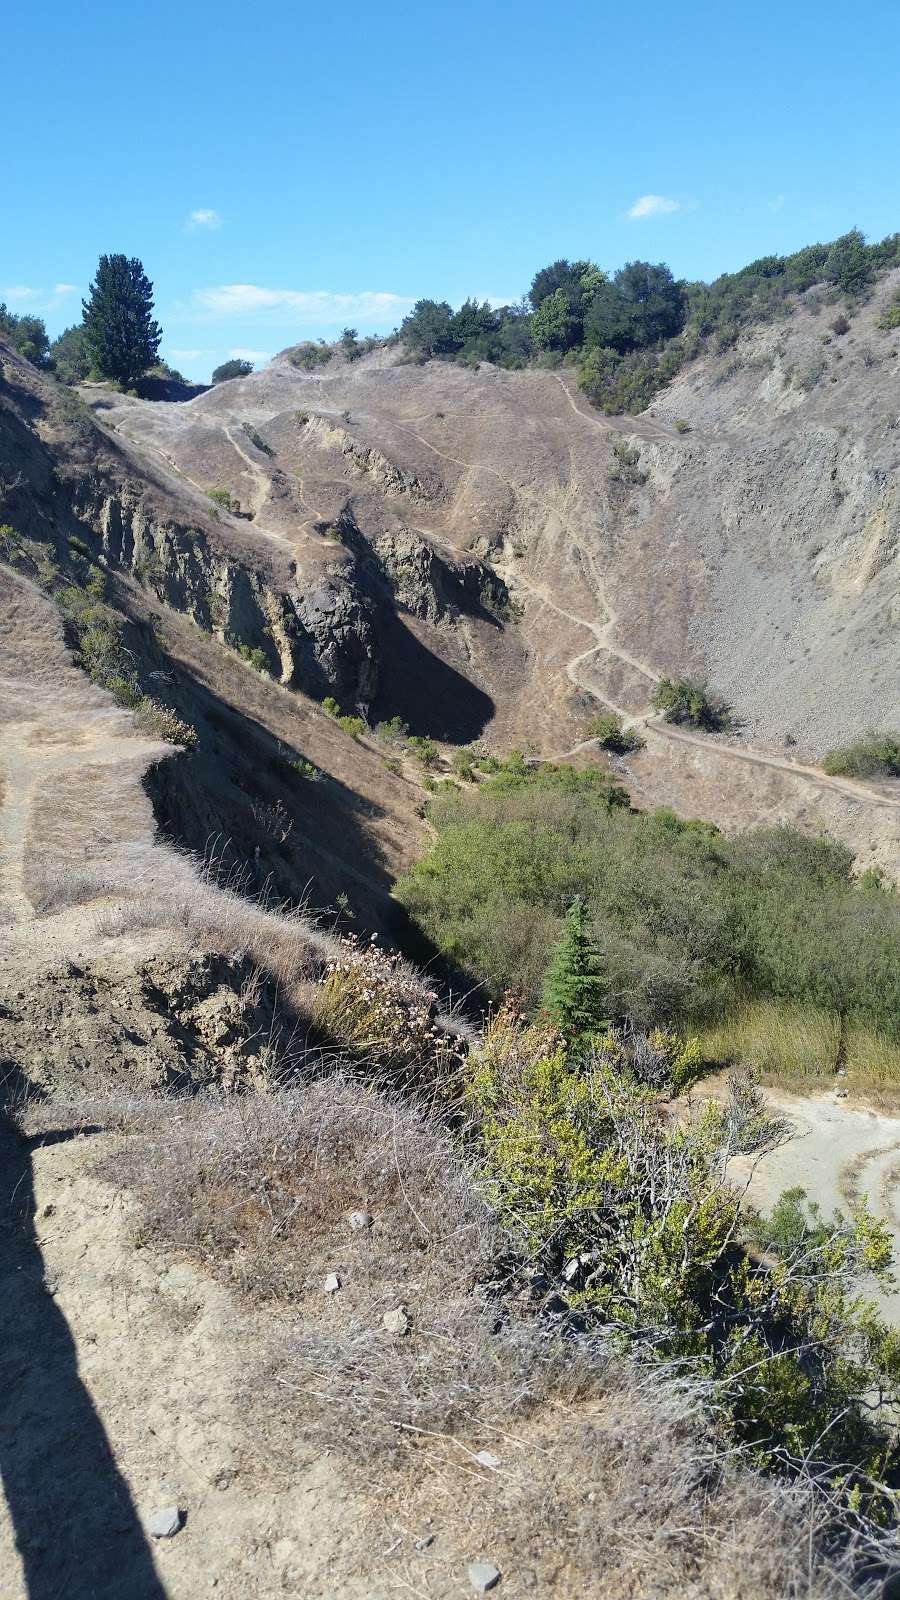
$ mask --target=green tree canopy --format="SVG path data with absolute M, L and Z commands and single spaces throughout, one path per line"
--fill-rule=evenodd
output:
M 453 314 L 450 304 L 421 298 L 414 306 L 413 310 L 402 322 L 400 332 L 404 343 L 409 351 L 425 360 L 432 356 L 451 353 L 454 347 L 454 343 L 450 327 Z
M 240 358 L 233 358 L 217 366 L 212 373 L 212 384 L 215 385 L 232 379 L 244 377 L 250 375 L 253 370 L 253 365 L 250 361 Z
M 652 345 L 679 332 L 684 323 L 686 307 L 685 292 L 665 264 L 634 261 L 619 270 L 610 281 L 599 286 L 585 316 L 585 337 L 587 345 L 613 349 L 621 354 Z
M 50 364 L 49 349 L 49 340 L 43 320 L 36 316 L 18 315 L 9 311 L 4 303 L 0 302 L 0 337 L 4 338 L 24 357 L 36 366 L 45 367 Z
M 160 326 L 153 318 L 153 287 L 139 259 L 114 254 L 101 256 L 88 301 L 83 301 L 84 321 L 88 346 L 95 368 L 105 377 L 129 386 L 137 382 L 156 359 L 162 333 Z
M 565 919 L 562 934 L 551 959 L 543 987 L 543 1003 L 555 1024 L 571 1044 L 607 1029 L 604 1004 L 605 988 L 598 950 L 592 935 L 589 914 L 583 901 L 579 895 L 571 905 Z
M 565 291 L 560 288 L 542 300 L 532 318 L 531 333 L 534 344 L 540 349 L 563 351 L 567 350 L 579 342 L 582 329 L 580 318 Z
M 77 383 L 83 381 L 89 376 L 92 369 L 92 359 L 88 345 L 85 327 L 83 323 L 66 328 L 50 346 L 50 356 L 59 380 L 68 383 Z

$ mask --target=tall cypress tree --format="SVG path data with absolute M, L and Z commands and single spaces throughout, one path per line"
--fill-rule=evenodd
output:
M 153 287 L 139 259 L 115 254 L 101 256 L 89 299 L 83 302 L 85 337 L 95 367 L 103 376 L 129 386 L 133 385 L 156 359 L 162 331 L 158 323 L 153 320 Z
M 609 1026 L 604 1015 L 604 982 L 598 948 L 591 935 L 588 912 L 579 896 L 572 904 L 566 916 L 562 934 L 551 959 L 543 986 L 543 1003 L 565 1039 L 574 1044 L 593 1034 L 602 1033 Z

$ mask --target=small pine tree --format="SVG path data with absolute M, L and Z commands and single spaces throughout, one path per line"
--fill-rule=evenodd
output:
M 94 366 L 105 377 L 129 386 L 135 383 L 156 360 L 161 337 L 161 328 L 153 318 L 153 287 L 139 259 L 116 254 L 101 256 L 89 299 L 83 302 L 85 338 Z
M 591 935 L 587 910 L 581 898 L 577 896 L 567 913 L 562 934 L 551 959 L 543 986 L 543 1004 L 560 1031 L 570 1043 L 576 1043 L 590 1035 L 604 1032 L 608 1025 L 604 1012 L 604 983 L 598 949 Z

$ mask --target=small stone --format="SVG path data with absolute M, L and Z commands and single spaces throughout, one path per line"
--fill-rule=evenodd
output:
M 333 1293 L 341 1288 L 341 1281 L 339 1277 L 336 1273 L 331 1273 L 326 1276 L 323 1286 L 324 1292 L 329 1293 Z
M 179 1532 L 183 1524 L 184 1516 L 179 1507 L 171 1506 L 156 1511 L 149 1516 L 146 1523 L 147 1531 L 153 1538 L 171 1538 Z
M 401 1336 L 407 1333 L 410 1325 L 409 1318 L 404 1308 L 401 1306 L 385 1313 L 382 1320 L 385 1328 L 389 1333 Z
M 357 1232 L 365 1231 L 372 1228 L 374 1219 L 371 1215 L 363 1211 L 355 1211 L 350 1213 L 349 1218 L 350 1226 L 352 1231 Z
M 476 1453 L 475 1460 L 484 1467 L 491 1469 L 498 1469 L 501 1465 L 501 1459 L 497 1455 L 490 1451 L 485 1449 Z
M 416 1538 L 414 1542 L 415 1549 L 420 1552 L 426 1551 L 435 1543 L 436 1535 L 433 1533 Z
M 485 1593 L 496 1587 L 501 1578 L 501 1572 L 496 1566 L 489 1562 L 480 1560 L 469 1564 L 468 1569 L 468 1577 L 473 1588 L 479 1593 Z

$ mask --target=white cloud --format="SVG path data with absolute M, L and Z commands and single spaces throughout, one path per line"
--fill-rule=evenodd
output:
M 217 211 L 211 208 L 198 208 L 191 212 L 184 225 L 188 231 L 207 230 L 218 230 L 222 225 L 222 217 Z
M 173 348 L 168 352 L 174 358 L 187 361 L 198 360 L 205 357 L 213 357 L 218 353 L 216 349 L 196 348 Z
M 56 283 L 52 290 L 23 285 L 15 285 L 4 288 L 0 287 L 0 301 L 5 302 L 12 309 L 21 308 L 26 311 L 38 314 L 52 313 L 61 308 L 61 302 L 70 295 L 76 292 L 76 287 L 70 284 Z
M 629 209 L 628 216 L 633 219 L 641 219 L 659 216 L 675 212 L 680 209 L 680 204 L 677 200 L 654 194 L 647 194 L 638 198 Z
M 263 316 L 289 318 L 302 324 L 317 325 L 337 325 L 363 322 L 389 324 L 401 317 L 412 307 L 413 299 L 392 293 L 369 291 L 345 294 L 322 290 L 306 291 L 268 288 L 250 284 L 228 284 L 197 292 L 194 297 L 196 306 L 211 317 Z
M 768 209 L 774 212 L 780 211 L 784 208 L 785 202 L 785 195 L 779 194 L 772 200 L 768 202 Z
M 264 362 L 269 361 L 272 357 L 272 352 L 262 351 L 240 347 L 229 349 L 228 354 L 231 359 L 241 359 L 256 362 Z

